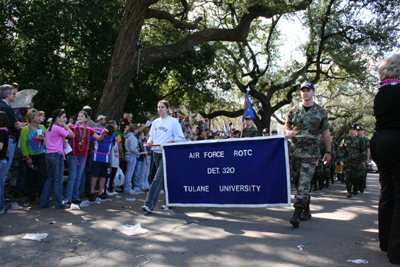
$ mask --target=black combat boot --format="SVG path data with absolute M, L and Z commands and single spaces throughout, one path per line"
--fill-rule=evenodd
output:
M 297 207 L 296 206 L 295 211 L 292 218 L 290 219 L 290 223 L 291 223 L 293 227 L 298 228 L 300 224 L 300 217 L 304 209 L 304 207 L 300 206 L 301 207 Z
M 366 178 L 363 182 L 363 188 L 366 189 Z
M 334 184 L 334 176 L 332 176 L 331 179 L 331 184 Z
M 313 182 L 312 185 L 312 191 L 318 191 L 317 184 L 317 182 Z
M 353 185 L 353 194 L 356 195 L 357 195 L 358 191 L 357 185 Z
M 363 181 L 359 183 L 361 184 L 358 186 L 358 191 L 359 189 L 360 193 L 363 193 L 364 191 Z
M 351 198 L 352 197 L 351 192 L 351 187 L 348 187 L 347 190 L 348 193 L 346 197 L 349 198 Z
M 326 178 L 325 184 L 325 188 L 329 188 L 329 178 Z
M 310 219 L 311 218 L 310 205 L 310 201 L 309 201 L 302 213 L 300 217 L 301 222 L 302 221 L 306 221 Z

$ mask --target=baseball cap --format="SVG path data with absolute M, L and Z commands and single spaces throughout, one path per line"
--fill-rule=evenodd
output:
M 262 132 L 265 133 L 269 133 L 269 129 L 268 128 L 264 128 Z
M 99 115 L 97 118 L 97 122 L 98 121 L 102 119 L 107 117 L 103 115 Z
M 356 126 L 355 125 L 351 125 L 350 128 L 351 129 L 352 128 L 356 129 Z
M 315 89 L 312 83 L 307 81 L 308 82 L 304 82 L 301 86 L 301 89 L 306 88 L 307 88 L 311 89 L 315 91 Z
M 271 133 L 277 133 L 279 132 L 275 129 L 273 129 Z
M 246 116 L 245 119 L 254 119 L 250 116 Z
M 357 126 L 356 130 L 364 130 L 364 127 L 362 126 Z

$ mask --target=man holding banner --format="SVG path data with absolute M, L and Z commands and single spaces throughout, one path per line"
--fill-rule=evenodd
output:
M 300 220 L 305 221 L 311 218 L 310 209 L 310 182 L 316 167 L 319 156 L 319 138 L 321 131 L 323 136 L 326 150 L 323 160 L 326 165 L 331 160 L 331 148 L 329 126 L 327 114 L 324 108 L 315 103 L 313 98 L 315 94 L 315 89 L 312 83 L 306 82 L 301 85 L 301 94 L 303 102 L 293 107 L 289 112 L 284 129 L 286 138 L 291 139 L 291 158 L 290 167 L 297 190 L 294 203 L 295 211 L 293 216 L 289 222 L 296 228 L 300 226 Z
M 253 137 L 260 136 L 260 134 L 256 127 L 253 126 L 253 121 L 255 117 L 254 114 L 249 97 L 249 93 L 250 89 L 248 87 L 247 91 L 247 95 L 246 93 L 244 108 L 242 122 L 244 121 L 245 125 L 245 126 L 242 132 L 242 136 L 240 137 Z

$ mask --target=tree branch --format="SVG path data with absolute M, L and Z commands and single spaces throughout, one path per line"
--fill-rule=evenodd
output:
M 170 60 L 182 54 L 191 48 L 202 43 L 212 41 L 219 41 L 242 42 L 246 40 L 250 29 L 251 23 L 255 18 L 260 17 L 271 18 L 276 15 L 282 13 L 283 10 L 272 7 L 265 7 L 255 6 L 248 9 L 249 13 L 245 14 L 240 21 L 237 27 L 233 29 L 207 29 L 190 34 L 185 38 L 173 44 L 146 48 L 141 51 L 142 56 L 139 62 L 139 67 L 141 68 L 147 65 Z M 313 1 L 311 0 L 304 0 L 295 5 L 288 5 L 286 10 L 287 13 L 301 10 L 305 10 L 308 5 Z M 169 18 L 170 13 L 164 12 L 165 19 Z
M 281 119 L 276 116 L 276 114 L 272 114 L 272 117 L 274 117 L 276 121 L 282 125 L 285 125 L 285 122 L 281 120 Z
M 199 17 L 192 23 L 185 23 L 181 21 L 176 19 L 173 15 L 168 12 L 159 10 L 151 9 L 150 8 L 146 10 L 145 17 L 147 19 L 151 18 L 162 19 L 169 21 L 175 28 L 178 28 L 184 30 L 194 30 L 198 28 L 198 24 L 202 19 L 203 21 L 203 17 Z
M 228 111 L 220 110 L 222 111 L 217 111 L 207 114 L 203 112 L 199 112 L 200 115 L 205 118 L 212 119 L 219 116 L 224 116 L 232 118 L 234 118 L 242 115 L 244 110 L 242 109 L 235 111 Z

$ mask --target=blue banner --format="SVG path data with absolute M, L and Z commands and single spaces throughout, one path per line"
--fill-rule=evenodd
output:
M 243 114 L 242 121 L 244 121 L 246 116 L 251 116 L 254 121 L 255 117 L 251 103 L 249 97 L 249 92 L 247 92 L 245 98 L 244 109 Z
M 171 206 L 214 207 L 253 207 L 286 206 L 290 205 L 290 180 L 287 149 L 287 142 L 285 137 L 260 137 L 250 138 L 202 141 L 166 144 L 162 145 L 163 151 L 164 177 L 166 196 L 166 205 Z

